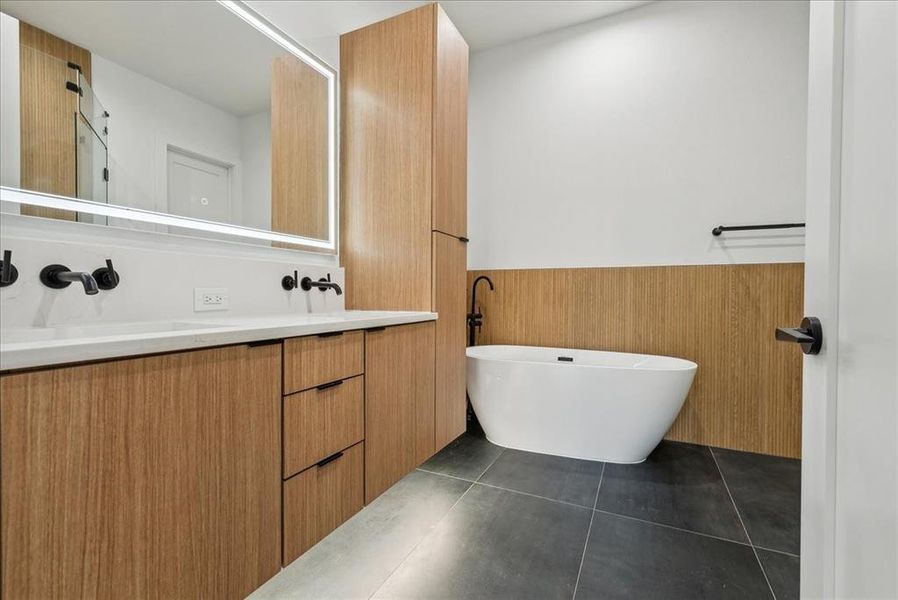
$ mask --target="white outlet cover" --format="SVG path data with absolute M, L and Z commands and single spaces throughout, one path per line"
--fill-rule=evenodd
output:
M 229 310 L 229 303 L 228 288 L 194 288 L 194 312 L 217 311 Z

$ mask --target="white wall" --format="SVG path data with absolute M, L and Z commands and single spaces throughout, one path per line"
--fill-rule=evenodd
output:
M 469 112 L 469 267 L 473 269 L 771 262 L 802 261 L 803 233 L 727 234 L 725 243 L 709 235 L 713 225 L 804 220 L 804 187 L 808 22 L 808 2 L 663 2 L 475 54 L 471 57 Z
M 298 269 L 300 274 L 318 278 L 330 273 L 336 282 L 344 284 L 343 273 L 331 256 L 304 255 L 288 250 L 120 229 L 102 226 L 4 214 L 0 224 L 0 246 L 11 251 L 20 277 L 14 285 L 0 288 L 0 328 L 11 328 L 108 321 L 134 321 L 200 318 L 210 319 L 248 315 L 320 313 L 343 310 L 345 296 L 284 290 L 280 282 L 282 277 Z M 78 283 L 61 290 L 52 290 L 39 282 L 39 271 L 48 264 L 59 263 L 77 271 L 92 271 L 101 266 L 110 257 L 121 276 L 121 284 L 115 289 L 87 297 Z M 195 287 L 223 287 L 229 290 L 229 310 L 194 313 L 193 292 Z

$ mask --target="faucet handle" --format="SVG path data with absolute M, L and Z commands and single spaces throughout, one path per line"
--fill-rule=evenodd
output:
M 287 275 L 282 278 L 281 282 L 283 289 L 288 291 L 293 290 L 297 288 L 299 284 L 298 271 L 294 269 L 293 275 Z
M 3 259 L 0 263 L 0 287 L 5 287 L 14 283 L 18 277 L 18 270 L 12 263 L 11 258 L 12 254 L 11 250 L 3 250 Z
M 116 288 L 120 282 L 120 275 L 115 270 L 111 259 L 105 259 L 106 266 L 93 270 L 92 277 L 96 280 L 98 288 L 104 290 L 110 290 Z

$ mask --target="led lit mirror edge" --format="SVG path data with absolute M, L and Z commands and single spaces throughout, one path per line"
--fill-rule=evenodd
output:
M 315 249 L 336 252 L 337 190 L 336 164 L 337 152 L 337 72 L 330 67 L 256 12 L 240 1 L 228 0 L 216 0 L 224 7 L 323 75 L 328 81 L 328 240 L 323 240 L 247 227 L 197 219 L 135 208 L 43 193 L 0 185 L 0 201 L 23 205 L 29 205 L 61 209 L 103 216 L 214 233 L 295 245 Z

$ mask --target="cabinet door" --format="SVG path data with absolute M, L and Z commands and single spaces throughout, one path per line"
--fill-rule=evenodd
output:
M 396 310 L 428 310 L 430 303 L 430 258 L 428 254 L 432 225 L 433 37 L 434 7 L 427 5 L 341 36 L 340 57 L 341 119 L 341 256 L 346 278 L 346 308 L 353 309 Z
M 435 328 L 435 450 L 439 450 L 464 432 L 466 425 L 466 383 L 465 379 L 466 317 L 466 244 L 454 237 L 439 233 L 433 233 L 434 285 L 433 308 L 439 315 Z
M 276 573 L 280 562 L 280 431 L 279 420 L 281 344 L 254 347 L 238 346 L 7 375 L 0 380 L 0 432 L 2 436 L 2 597 L 7 598 L 242 598 Z
M 434 322 L 427 322 L 386 328 L 379 331 L 366 332 L 366 366 L 365 497 L 367 504 L 434 453 Z
M 439 5 L 435 5 L 435 91 L 433 105 L 433 229 L 455 236 L 466 236 L 467 216 L 467 107 L 468 85 L 468 49 L 467 44 Z

